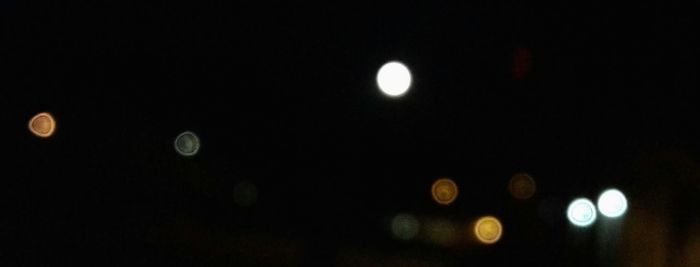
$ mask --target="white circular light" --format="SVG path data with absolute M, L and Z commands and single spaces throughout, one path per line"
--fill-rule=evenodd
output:
M 622 215 L 626 212 L 627 208 L 627 202 L 626 198 L 623 193 L 616 189 L 610 189 L 603 192 L 599 197 L 597 202 L 599 210 L 601 214 L 607 217 L 613 218 L 618 217 Z
M 396 61 L 385 63 L 378 71 L 376 78 L 377 83 L 381 91 L 385 94 L 391 97 L 397 97 L 406 93 L 411 85 L 412 79 L 409 69 L 403 64 Z
M 594 204 L 589 200 L 585 198 L 579 198 L 572 201 L 567 210 L 567 216 L 570 222 L 576 226 L 585 227 L 591 225 L 596 219 L 596 209 Z
M 176 151 L 181 155 L 186 156 L 192 156 L 196 154 L 200 148 L 200 141 L 197 135 L 189 131 L 185 131 L 177 136 L 174 143 Z

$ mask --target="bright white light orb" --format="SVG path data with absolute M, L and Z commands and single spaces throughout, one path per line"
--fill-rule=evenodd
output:
M 595 222 L 596 218 L 596 209 L 594 204 L 589 200 L 585 198 L 579 198 L 572 201 L 567 210 L 567 215 L 568 219 L 573 225 L 581 227 L 585 227 L 589 226 Z
M 616 189 L 610 189 L 605 191 L 599 196 L 597 204 L 598 204 L 598 208 L 601 214 L 607 217 L 614 218 L 621 216 L 626 212 L 627 208 L 627 202 L 626 198 L 623 193 Z
M 385 63 L 378 71 L 376 78 L 377 83 L 381 91 L 385 94 L 391 97 L 398 97 L 406 93 L 410 87 L 412 82 L 412 77 L 408 68 L 403 64 L 396 61 Z

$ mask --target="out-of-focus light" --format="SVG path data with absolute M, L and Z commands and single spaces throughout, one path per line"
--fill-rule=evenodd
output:
M 191 156 L 196 155 L 200 147 L 200 141 L 197 135 L 189 131 L 185 131 L 177 136 L 174 143 L 176 151 L 180 154 L 184 156 Z
M 602 215 L 607 217 L 614 218 L 621 216 L 626 212 L 628 204 L 626 198 L 622 192 L 616 189 L 608 189 L 601 194 L 598 199 L 598 209 Z
M 589 200 L 585 198 L 578 198 L 571 202 L 567 210 L 567 216 L 570 222 L 576 226 L 583 227 L 591 226 L 590 225 L 595 222 L 596 218 L 596 209 L 594 204 Z
M 397 97 L 406 93 L 410 87 L 412 82 L 412 77 L 408 68 L 402 63 L 396 61 L 392 61 L 383 65 L 379 70 L 376 77 L 376 81 L 381 91 L 385 94 L 391 97 Z
M 478 219 L 474 226 L 474 233 L 479 241 L 485 244 L 492 244 L 497 242 L 501 238 L 503 230 L 502 224 L 500 222 L 496 217 L 490 216 L 485 216 Z
M 528 199 L 533 196 L 536 190 L 536 184 L 533 178 L 527 174 L 523 173 L 520 173 L 513 176 L 510 181 L 508 187 L 509 192 L 513 197 L 517 199 L 524 200 Z
M 46 138 L 51 137 L 54 133 L 56 128 L 56 124 L 55 120 L 51 114 L 46 112 L 43 112 L 38 114 L 31 118 L 28 124 L 29 130 L 35 135 L 39 137 Z
M 234 201 L 238 206 L 245 207 L 250 207 L 256 202 L 258 193 L 255 185 L 247 181 L 243 181 L 235 186 L 233 194 Z
M 458 188 L 455 182 L 448 178 L 442 178 L 435 181 L 432 185 L 431 191 L 433 199 L 438 203 L 444 205 L 448 205 L 455 201 L 458 195 Z
M 427 240 L 435 244 L 443 246 L 448 246 L 454 244 L 457 240 L 458 235 L 457 234 L 455 225 L 451 221 L 442 219 L 430 221 L 426 224 L 425 228 Z
M 522 79 L 526 77 L 530 72 L 532 68 L 532 54 L 530 49 L 521 47 L 515 50 L 513 57 L 513 78 L 518 79 Z
M 412 215 L 408 214 L 398 214 L 392 219 L 391 224 L 391 230 L 393 235 L 398 239 L 406 241 L 413 239 L 419 232 L 420 228 L 420 224 L 418 220 Z

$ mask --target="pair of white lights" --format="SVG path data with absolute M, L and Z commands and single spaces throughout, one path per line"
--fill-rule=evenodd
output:
M 595 221 L 597 216 L 596 205 L 586 198 L 578 198 L 571 202 L 567 210 L 567 218 L 574 226 L 585 227 L 592 225 Z M 627 210 L 627 202 L 626 198 L 622 192 L 616 189 L 608 189 L 599 196 L 597 204 L 598 210 L 604 217 L 615 218 L 622 216 Z

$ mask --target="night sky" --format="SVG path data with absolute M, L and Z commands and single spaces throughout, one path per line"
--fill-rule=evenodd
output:
M 528 266 L 697 266 L 700 249 L 700 163 L 697 30 L 694 13 L 689 7 L 642 3 L 629 6 L 587 2 L 552 5 L 525 2 L 494 4 L 306 4 L 260 5 L 240 2 L 208 7 L 196 2 L 163 5 L 32 3 L 17 0 L 0 3 L 0 117 L 6 142 L 0 188 L 0 266 L 137 266 L 142 265 L 215 266 Z M 494 245 L 460 242 L 445 246 L 425 241 L 426 229 L 410 242 L 395 239 L 389 227 L 393 216 L 402 212 L 414 215 L 424 228 L 437 219 L 457 224 L 456 235 L 467 235 L 466 224 L 485 214 L 498 217 L 504 225 L 503 237 Z M 590 228 L 576 228 L 566 220 L 566 205 L 577 196 L 595 200 L 603 189 L 615 187 L 627 194 L 631 210 L 612 228 L 601 219 Z M 412 87 L 403 97 L 391 98 L 381 93 L 375 79 L 380 66 L 393 59 L 405 63 L 413 75 Z M 529 173 L 537 183 L 537 192 L 528 200 L 516 200 L 507 192 L 508 180 L 516 173 Z M 460 194 L 452 205 L 438 205 L 430 196 L 431 183 L 444 176 L 455 180 Z M 26 125 L 39 112 L 50 112 L 56 119 L 56 133 L 47 139 L 34 136 Z M 192 157 L 179 156 L 173 145 L 176 135 L 188 130 L 198 134 L 202 148 Z M 531 56 L 526 73 L 513 73 L 523 50 Z M 253 187 L 255 199 L 242 205 L 239 194 Z

